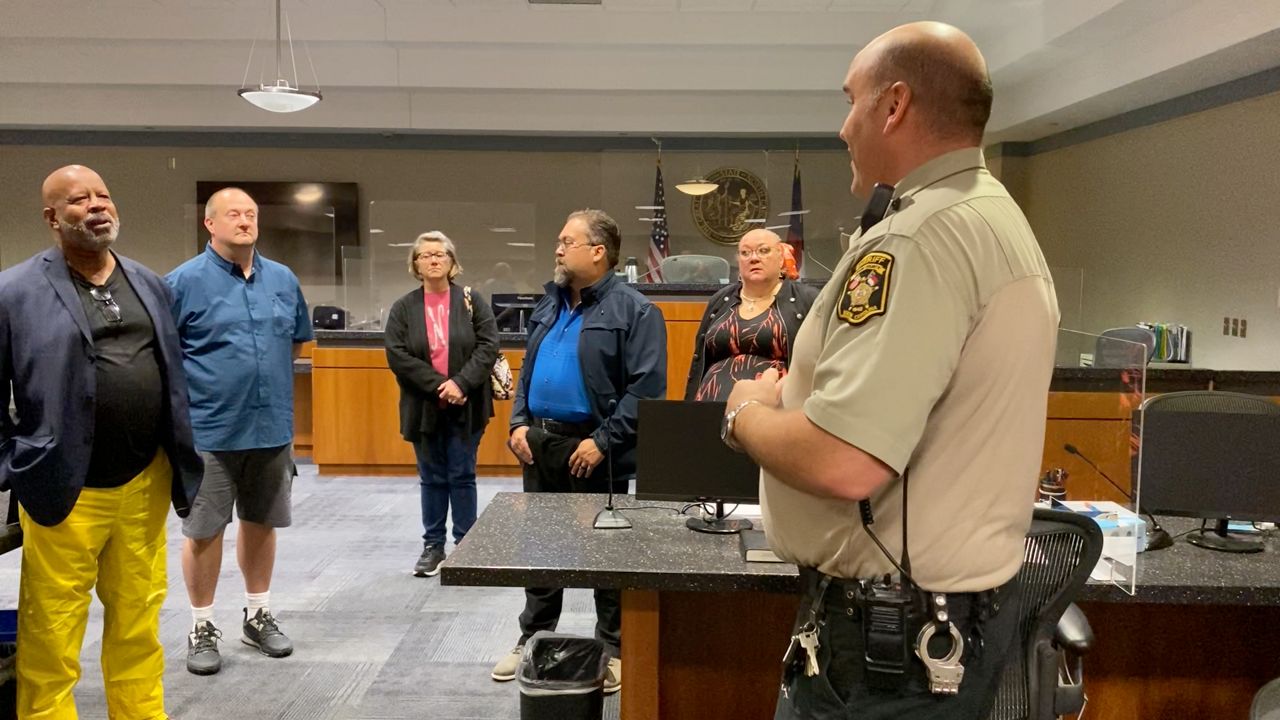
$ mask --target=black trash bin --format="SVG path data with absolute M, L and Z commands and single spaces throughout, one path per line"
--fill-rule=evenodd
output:
M 518 673 L 521 696 L 520 720 L 600 720 L 603 712 L 603 687 L 609 659 L 602 642 L 593 639 L 540 631 L 532 636 L 526 644 Z
M 0 720 L 11 720 L 16 718 L 16 656 L 17 612 L 13 610 L 0 610 Z

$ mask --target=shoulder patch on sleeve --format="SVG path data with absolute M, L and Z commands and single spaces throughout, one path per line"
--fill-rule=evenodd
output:
M 851 270 L 846 282 L 837 307 L 837 316 L 850 325 L 857 326 L 878 315 L 884 314 L 887 310 L 889 286 L 894 260 L 891 254 L 881 251 L 871 251 L 857 261 Z

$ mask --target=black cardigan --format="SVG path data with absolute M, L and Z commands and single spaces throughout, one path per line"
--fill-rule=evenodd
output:
M 399 407 L 402 437 L 411 442 L 433 433 L 442 421 L 463 424 L 469 434 L 476 435 L 483 432 L 494 411 L 490 375 L 499 351 L 499 335 L 492 310 L 480 294 L 472 290 L 473 316 L 468 317 L 463 288 L 451 283 L 448 337 L 448 378 L 437 372 L 431 363 L 425 321 L 423 288 L 419 287 L 397 300 L 390 310 L 384 335 L 388 365 L 395 375 L 401 391 Z M 439 407 L 437 390 L 448 379 L 452 379 L 468 399 L 462 406 Z
M 684 399 L 691 400 L 695 398 L 705 371 L 704 344 L 706 332 L 727 313 L 735 311 L 741 302 L 740 295 L 742 285 L 740 281 L 726 286 L 710 298 L 702 319 L 695 341 L 692 361 L 687 381 Z M 804 317 L 808 314 L 819 293 L 818 288 L 784 278 L 775 300 L 775 305 L 781 313 L 786 332 L 787 362 L 789 366 L 794 341 Z

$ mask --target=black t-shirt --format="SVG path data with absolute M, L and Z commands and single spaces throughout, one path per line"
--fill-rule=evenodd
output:
M 94 345 L 96 372 L 95 426 L 89 472 L 85 487 L 110 488 L 126 484 L 148 466 L 156 454 L 159 443 L 164 386 L 161 378 L 153 323 L 143 304 L 118 265 L 104 285 L 97 287 L 72 272 L 88 321 Z

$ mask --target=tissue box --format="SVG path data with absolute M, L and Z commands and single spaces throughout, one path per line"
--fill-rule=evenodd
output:
M 1143 552 L 1146 548 L 1146 521 L 1141 516 L 1119 504 L 1111 501 L 1056 501 L 1052 502 L 1054 508 L 1068 510 L 1091 517 L 1099 525 L 1105 538 L 1115 538 L 1126 537 L 1132 534 L 1136 539 L 1136 552 Z

